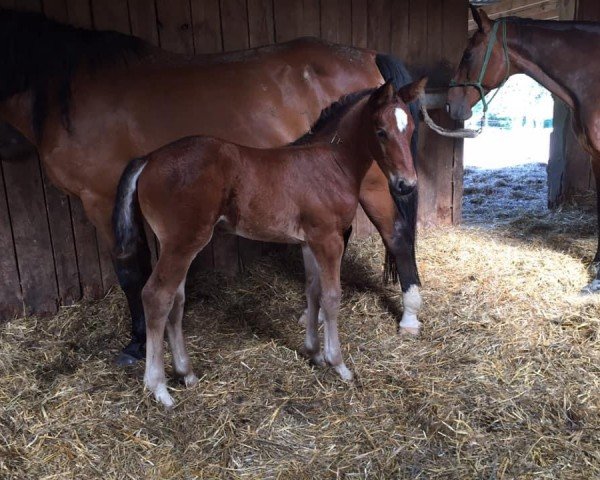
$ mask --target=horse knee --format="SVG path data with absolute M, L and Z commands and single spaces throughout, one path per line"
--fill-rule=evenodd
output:
M 150 280 L 144 287 L 141 294 L 143 306 L 146 313 L 148 327 L 152 328 L 158 326 L 156 322 L 160 322 L 163 321 L 171 310 L 173 303 L 173 294 L 170 293 L 163 288 L 157 287 Z
M 328 313 L 338 310 L 341 302 L 341 290 L 337 289 L 329 289 L 322 292 L 320 302 L 322 308 Z

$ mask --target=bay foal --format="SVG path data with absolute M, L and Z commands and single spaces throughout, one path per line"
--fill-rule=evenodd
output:
M 272 149 L 258 149 L 245 147 L 207 136 L 186 137 L 131 162 L 124 172 L 119 185 L 113 219 L 118 254 L 128 251 L 128 244 L 137 234 L 134 220 L 137 197 L 142 214 L 160 241 L 160 257 L 141 295 L 147 320 L 147 341 L 145 383 L 157 400 L 167 407 L 172 407 L 174 402 L 167 390 L 164 368 L 163 342 L 165 326 L 173 356 L 175 373 L 183 378 L 187 387 L 197 382 L 184 343 L 182 329 L 185 278 L 192 260 L 210 242 L 215 226 L 220 223 L 234 233 L 251 239 L 302 245 L 306 275 L 306 294 L 308 306 L 305 346 L 308 355 L 315 364 L 330 364 L 344 380 L 352 380 L 352 374 L 343 362 L 337 330 L 337 319 L 341 296 L 340 267 L 344 246 L 343 233 L 350 225 L 357 209 L 361 183 L 374 159 L 387 177 L 391 195 L 399 201 L 416 188 L 417 179 L 410 148 L 414 124 L 407 105 L 422 93 L 426 80 L 422 79 L 396 91 L 390 82 L 376 89 L 358 92 L 343 99 L 321 121 L 325 130 L 335 131 L 334 142 L 323 143 L 315 139 L 304 144 Z M 319 306 L 324 310 L 324 352 L 320 347 L 317 318 Z

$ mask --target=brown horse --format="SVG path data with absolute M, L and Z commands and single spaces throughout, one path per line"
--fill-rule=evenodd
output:
M 596 181 L 598 200 L 598 214 L 600 219 L 600 106 L 597 100 L 600 96 L 600 65 L 597 60 L 600 56 L 600 24 L 588 22 L 556 21 L 543 21 L 510 17 L 492 21 L 483 10 L 472 8 L 472 15 L 479 27 L 470 40 L 454 78 L 448 98 L 448 109 L 453 119 L 464 120 L 472 116 L 471 108 L 489 91 L 502 85 L 509 76 L 516 73 L 525 73 L 540 83 L 567 104 L 573 111 L 573 127 L 582 145 L 592 155 L 592 165 Z M 582 292 L 588 293 L 600 291 L 600 269 L 598 275 Z M 599 242 L 594 262 L 600 262 L 600 231 Z
M 54 185 L 82 200 L 86 214 L 109 245 L 114 243 L 110 220 L 119 179 L 129 159 L 147 154 L 160 146 L 185 136 L 205 134 L 244 145 L 263 148 L 285 145 L 305 133 L 324 108 L 346 93 L 380 85 L 389 78 L 399 88 L 411 79 L 403 64 L 392 57 L 368 50 L 331 44 L 315 39 L 301 39 L 278 45 L 227 54 L 188 57 L 167 53 L 136 38 L 112 32 L 93 32 L 58 24 L 39 15 L 0 10 L 0 118 L 17 128 L 37 149 L 48 176 Z M 414 253 L 416 192 L 405 197 L 399 205 L 404 210 L 398 211 L 388 191 L 386 178 L 376 164 L 365 175 L 360 194 L 360 203 L 380 233 L 388 252 L 388 269 L 399 278 L 403 292 L 420 285 Z M 132 340 L 120 357 L 122 365 L 144 356 L 145 325 L 140 293 L 151 271 L 149 248 L 142 228 L 128 255 L 114 260 L 118 278 L 126 294 L 132 316 Z M 416 132 L 411 145 L 416 154 Z
M 137 239 L 136 225 L 133 221 L 138 200 L 142 214 L 159 240 L 161 247 L 159 259 L 142 293 L 143 303 L 147 318 L 147 343 L 145 384 L 166 407 L 173 407 L 173 401 L 166 388 L 163 347 L 164 332 L 166 325 L 176 374 L 182 377 L 188 386 L 197 382 L 186 351 L 181 327 L 186 274 L 193 259 L 209 242 L 216 224 L 222 224 L 233 233 L 255 240 L 302 245 L 306 276 L 306 294 L 308 307 L 305 349 L 313 363 L 331 365 L 344 380 L 352 380 L 352 374 L 343 361 L 337 331 L 337 318 L 341 296 L 340 268 L 344 247 L 344 233 L 350 225 L 357 209 L 361 184 L 374 159 L 387 178 L 391 195 L 395 198 L 402 197 L 416 188 L 417 176 L 410 150 L 410 141 L 414 127 L 407 104 L 423 93 L 424 79 L 404 87 L 397 92 L 389 82 L 377 89 L 358 92 L 343 99 L 322 118 L 313 134 L 290 146 L 273 149 L 260 149 L 245 147 L 208 136 L 185 137 L 130 163 L 120 180 L 113 218 L 118 254 L 128 255 L 129 245 Z M 320 349 L 317 322 L 319 304 L 324 313 L 324 353 Z M 405 308 L 419 307 L 420 297 L 409 290 L 409 298 L 417 303 L 405 302 Z

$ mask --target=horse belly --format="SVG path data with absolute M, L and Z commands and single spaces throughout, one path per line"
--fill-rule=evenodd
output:
M 220 217 L 219 225 L 227 231 L 236 235 L 252 240 L 267 242 L 294 244 L 299 244 L 305 242 L 305 232 L 298 222 L 289 217 L 272 217 L 268 215 L 258 215 L 253 218 L 249 218 L 245 217 L 240 219 L 234 224 L 225 216 Z

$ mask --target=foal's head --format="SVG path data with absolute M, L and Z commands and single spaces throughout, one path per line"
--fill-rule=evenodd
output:
M 407 195 L 415 189 L 417 182 L 417 176 L 411 151 L 411 140 L 415 126 L 414 122 L 407 104 L 417 99 L 423 92 L 428 78 L 423 78 L 418 81 L 407 85 L 396 91 L 392 83 L 388 82 L 376 90 L 369 99 L 367 112 L 370 117 L 371 150 L 373 156 L 388 179 L 391 192 L 395 195 Z

